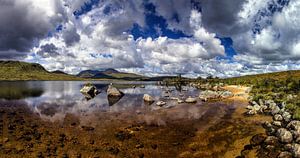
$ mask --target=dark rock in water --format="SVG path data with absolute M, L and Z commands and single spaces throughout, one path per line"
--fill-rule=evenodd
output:
M 115 147 L 109 147 L 108 150 L 109 152 L 115 155 L 116 155 L 120 152 L 119 148 Z
M 244 146 L 244 150 L 252 150 L 253 148 L 254 147 L 250 144 L 248 144 Z
M 135 146 L 137 149 L 144 148 L 144 145 L 142 144 L 138 144 Z
M 117 131 L 119 132 L 115 133 L 115 137 L 120 141 L 122 141 L 130 139 L 132 136 L 133 135 L 126 131 Z
M 88 100 L 93 98 L 101 92 L 98 90 L 97 89 L 94 85 L 87 83 L 89 84 L 84 85 L 84 87 L 79 91 L 85 96 L 86 100 L 87 98 Z
M 251 145 L 255 146 L 259 145 L 265 141 L 266 137 L 266 136 L 262 134 L 258 134 L 256 135 L 255 135 L 251 138 L 250 143 Z
M 81 128 L 86 131 L 93 131 L 94 129 L 94 127 L 88 126 L 82 126 Z
M 152 144 L 151 147 L 153 149 L 157 149 L 158 145 L 157 147 L 157 144 Z

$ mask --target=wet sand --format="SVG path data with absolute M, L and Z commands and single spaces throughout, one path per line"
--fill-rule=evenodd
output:
M 265 120 L 271 120 L 266 116 L 261 116 L 247 117 L 243 115 L 247 103 L 246 96 L 239 95 L 225 100 L 205 103 L 189 104 L 182 104 L 170 109 L 162 109 L 150 111 L 132 112 L 97 112 L 84 116 L 80 116 L 72 114 L 68 114 L 61 120 L 52 121 L 42 118 L 28 107 L 25 102 L 15 102 L 15 103 L 0 101 L 0 157 L 106 157 L 151 157 L 155 158 L 160 157 L 168 158 L 179 157 L 234 157 L 238 156 L 245 145 L 249 144 L 250 139 L 254 134 L 263 133 L 263 129 L 261 125 Z M 243 93 L 244 89 L 237 87 L 224 87 L 236 93 Z

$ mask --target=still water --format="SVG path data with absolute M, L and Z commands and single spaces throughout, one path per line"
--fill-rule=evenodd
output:
M 80 90 L 86 82 L 84 81 L 17 81 L 13 82 L 0 82 L 0 100 L 4 100 L 9 102 L 22 101 L 26 103 L 32 111 L 39 114 L 43 118 L 53 120 L 62 119 L 67 113 L 81 115 L 86 115 L 97 112 L 117 112 L 138 113 L 161 109 L 161 107 L 156 106 L 154 102 L 153 105 L 149 105 L 143 101 L 143 94 L 149 94 L 155 98 L 155 100 L 163 100 L 167 102 L 167 106 L 162 108 L 172 108 L 178 104 L 176 100 L 171 100 L 164 97 L 164 93 L 166 89 L 171 91 L 170 97 L 179 97 L 183 99 L 189 96 L 197 97 L 199 93 L 197 89 L 190 87 L 181 87 L 185 90 L 176 90 L 175 86 L 165 87 L 159 86 L 154 82 L 114 82 L 113 85 L 120 89 L 125 95 L 119 100 L 113 104 L 110 104 L 107 97 L 106 90 L 110 81 L 97 81 L 91 82 L 102 92 L 94 98 L 90 100 L 85 99 Z

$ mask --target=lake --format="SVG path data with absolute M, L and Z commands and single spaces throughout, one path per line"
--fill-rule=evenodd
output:
M 21 81 L 7 82 L 1 81 L 0 86 L 0 140 L 0 149 L 0 156 L 16 157 L 20 155 L 27 157 L 232 157 L 240 155 L 238 150 L 242 150 L 246 142 L 237 144 L 234 142 L 245 139 L 249 140 L 254 133 L 261 130 L 260 121 L 265 119 L 244 118 L 243 113 L 247 102 L 233 99 L 212 101 L 204 103 L 199 100 L 195 104 L 179 103 L 169 98 L 176 97 L 184 99 L 189 96 L 198 97 L 200 90 L 187 86 L 180 87 L 170 86 L 161 86 L 154 82 L 126 82 L 116 81 L 112 84 L 126 94 L 119 100 L 112 103 L 108 101 L 106 90 L 111 81 L 91 81 L 101 92 L 95 98 L 87 100 L 79 91 L 87 81 Z M 154 97 L 156 101 L 162 100 L 168 103 L 164 106 L 158 106 L 154 103 L 149 105 L 143 101 L 143 94 L 149 94 Z M 165 90 L 171 91 L 170 97 L 165 97 Z

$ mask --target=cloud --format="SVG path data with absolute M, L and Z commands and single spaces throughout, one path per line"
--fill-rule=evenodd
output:
M 45 58 L 52 57 L 56 57 L 60 54 L 56 51 L 58 51 L 58 49 L 55 45 L 51 43 L 52 44 L 46 44 L 41 46 L 39 52 L 38 50 L 37 54 Z
M 14 59 L 40 63 L 49 70 L 61 70 L 71 73 L 76 73 L 85 69 L 116 68 L 124 71 L 152 75 L 162 75 L 180 73 L 190 76 L 198 76 L 217 75 L 221 77 L 235 76 L 261 72 L 293 69 L 298 68 L 300 56 L 300 31 L 299 26 L 300 2 L 296 0 L 283 0 L 279 1 L 271 0 L 262 1 L 252 0 L 193 0 L 189 1 L 183 0 L 151 0 L 147 1 L 123 0 L 102 0 L 98 2 L 90 0 L 26 0 L 22 1 L 12 0 L 0 0 L 0 59 Z M 230 37 L 233 42 L 233 47 L 238 54 L 232 56 L 227 56 L 224 47 L 219 40 L 224 37 Z M 134 26 L 139 26 L 141 37 L 132 32 Z
M 58 17 L 44 8 L 38 7 L 35 5 L 36 3 L 30 0 L 19 1 L 17 0 L 1 0 L 0 3 L 0 46 L 1 56 L 5 57 L 17 58 L 20 56 L 24 56 L 23 54 L 28 53 L 38 40 L 44 38 L 47 34 L 52 28 L 55 24 L 55 20 L 51 18 L 58 18 Z M 12 55 L 6 54 L 9 52 L 19 52 Z M 43 0 L 38 2 L 42 3 L 47 1 Z M 47 9 L 52 11 L 52 8 Z

